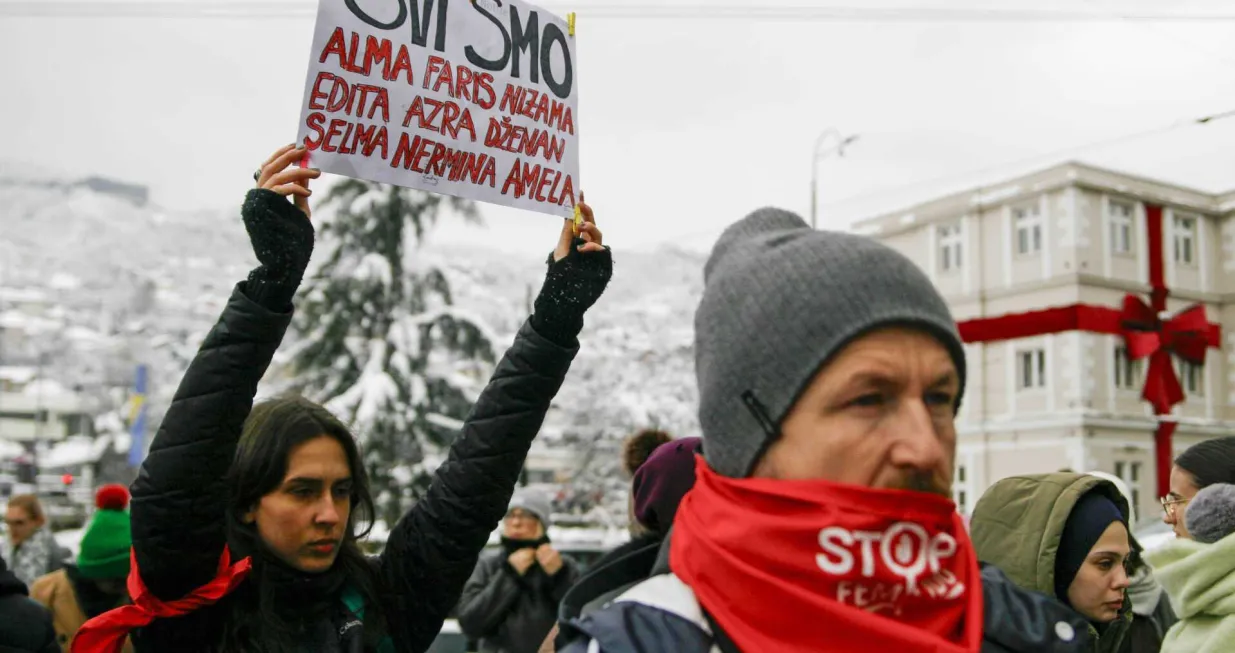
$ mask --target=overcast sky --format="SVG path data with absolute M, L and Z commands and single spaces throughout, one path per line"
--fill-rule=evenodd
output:
M 1227 0 L 977 0 L 959 1 L 798 0 L 797 7 L 859 9 L 858 19 L 839 20 L 807 10 L 777 20 L 720 18 L 686 10 L 670 17 L 613 0 L 581 0 L 575 4 L 544 3 L 558 13 L 577 10 L 581 183 L 613 247 L 646 247 L 669 240 L 705 247 L 723 227 L 757 206 L 775 204 L 808 214 L 813 140 L 828 126 L 860 135 L 843 157 L 820 161 L 821 226 L 843 228 L 856 218 L 955 187 L 986 166 L 1043 155 L 1013 168 L 1040 167 L 1071 157 L 1213 191 L 1235 191 L 1235 118 L 1129 139 L 1116 145 L 1059 152 L 1075 146 L 1168 127 L 1180 121 L 1235 109 L 1235 6 Z M 160 205 L 195 209 L 238 205 L 256 167 L 272 149 L 295 138 L 317 0 L 286 0 L 287 17 L 268 13 L 205 19 L 159 10 L 182 0 L 153 0 L 123 5 L 150 8 L 151 18 L 73 16 L 106 0 L 23 3 L 0 0 L 1 157 L 72 174 L 96 173 L 149 185 Z M 521 256 L 551 246 L 560 223 L 548 216 L 485 205 L 486 230 L 445 225 L 434 238 L 453 241 L 478 239 Z M 939 20 L 927 10 L 937 7 L 1069 11 L 1063 19 Z M 771 0 L 745 3 L 749 14 L 789 5 Z M 891 14 L 861 13 L 884 7 L 920 8 Z M 1146 20 L 1144 14 L 1173 14 L 1170 20 Z M 1104 20 L 1080 19 L 1079 11 L 1092 12 Z

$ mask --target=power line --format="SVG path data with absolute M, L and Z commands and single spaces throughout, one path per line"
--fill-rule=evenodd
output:
M 1142 22 L 1136 25 L 1145 30 L 1171 40 L 1206 56 L 1219 60 L 1228 65 L 1235 65 L 1235 58 L 1220 54 L 1200 45 L 1195 39 L 1183 39 L 1165 30 L 1154 24 Z M 1082 0 L 1099 11 L 1105 12 L 1122 20 L 1124 15 L 1113 9 L 1107 9 L 1096 0 Z
M 903 192 L 918 187 L 939 185 L 946 182 L 977 178 L 982 175 L 1000 172 L 1012 167 L 1027 165 L 1076 153 L 1085 150 L 1107 147 L 1145 138 L 1183 128 L 1204 125 L 1230 118 L 1235 117 L 1235 109 L 1194 118 L 1179 120 L 1165 126 L 1060 149 L 979 168 L 941 176 L 898 186 L 885 187 L 872 191 L 858 194 L 820 205 L 822 207 L 835 208 L 877 198 L 896 192 Z
M 848 6 L 811 7 L 766 4 L 702 5 L 640 5 L 606 4 L 570 6 L 552 4 L 544 7 L 556 13 L 575 11 L 583 18 L 623 19 L 740 20 L 752 22 L 889 22 L 912 23 L 951 22 L 1115 22 L 1123 21 L 1162 23 L 1228 22 L 1235 21 L 1235 13 L 1145 11 L 1113 13 L 1107 11 L 914 7 L 878 7 Z M 0 16 L 75 18 L 186 18 L 275 19 L 310 18 L 316 16 L 317 2 L 275 2 L 259 0 L 217 0 L 209 2 L 158 2 L 150 0 L 100 0 L 96 1 L 58 0 L 19 1 L 0 1 Z

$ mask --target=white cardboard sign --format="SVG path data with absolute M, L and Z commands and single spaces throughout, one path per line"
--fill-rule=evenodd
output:
M 520 0 L 320 0 L 297 138 L 309 148 L 307 164 L 327 172 L 566 217 L 572 216 L 579 180 L 577 97 L 578 79 L 573 31 L 567 21 Z

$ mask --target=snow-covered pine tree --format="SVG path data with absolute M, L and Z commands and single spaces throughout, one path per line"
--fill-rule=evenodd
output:
M 291 385 L 308 397 L 322 403 L 351 426 L 361 442 L 380 517 L 390 526 L 425 490 L 450 441 L 486 379 L 494 357 L 493 340 L 484 324 L 453 306 L 450 286 L 441 269 L 417 264 L 415 254 L 424 234 L 446 212 L 474 222 L 480 219 L 471 201 L 348 178 L 332 187 L 321 204 L 317 228 L 315 262 L 306 275 L 292 328 L 297 340 L 290 359 Z

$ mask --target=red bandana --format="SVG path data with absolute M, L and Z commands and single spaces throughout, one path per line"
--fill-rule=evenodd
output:
M 900 653 L 977 653 L 981 645 L 983 617 L 978 562 L 955 504 L 945 497 L 920 492 L 875 489 L 814 480 L 731 479 L 717 474 L 699 457 L 696 485 L 684 498 L 675 518 L 669 566 L 695 593 L 701 605 L 744 652 L 893 651 Z
M 220 556 L 219 567 L 215 578 L 182 598 L 166 602 L 161 601 L 148 591 L 141 579 L 135 555 L 131 551 L 131 569 L 127 582 L 129 594 L 133 599 L 133 604 L 120 607 L 101 614 L 87 621 L 79 630 L 72 643 L 71 653 L 120 653 L 130 630 L 147 625 L 157 618 L 180 616 L 214 603 L 228 594 L 247 577 L 251 568 L 251 559 L 247 557 L 232 565 L 230 561 L 230 551 L 226 546 Z

